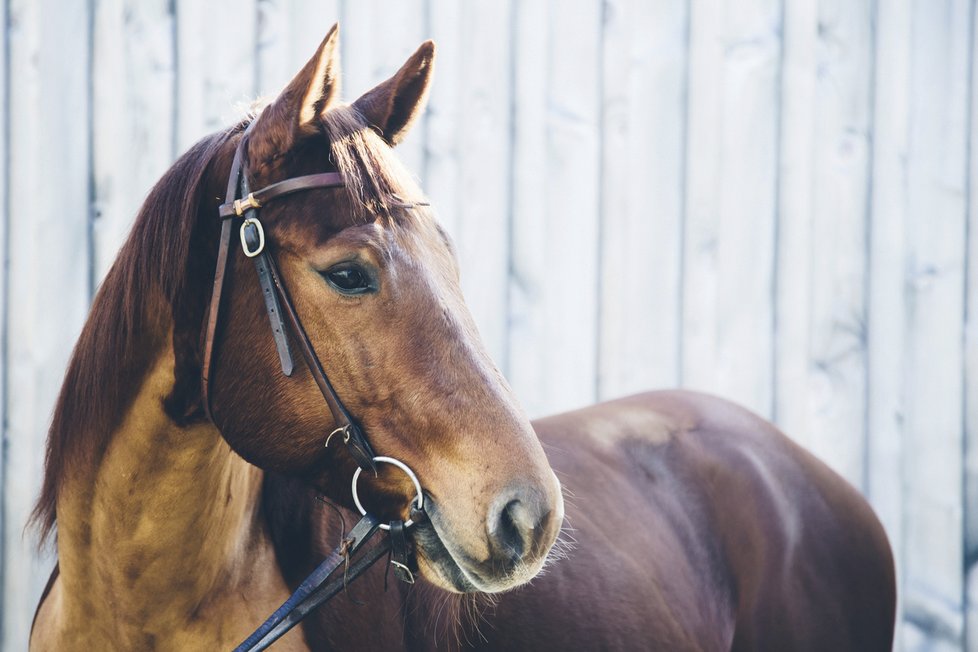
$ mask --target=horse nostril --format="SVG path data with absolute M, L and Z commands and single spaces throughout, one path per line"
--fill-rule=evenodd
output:
M 501 508 L 490 514 L 488 526 L 489 539 L 495 556 L 515 565 L 529 552 L 539 537 L 540 525 L 545 515 L 541 505 L 531 497 L 522 496 L 496 502 L 502 504 Z
M 512 500 L 504 506 L 499 515 L 498 526 L 493 533 L 497 541 L 497 546 L 510 552 L 512 556 L 517 558 L 522 557 L 524 550 L 523 528 L 519 527 L 526 521 L 525 515 L 526 510 L 519 500 Z

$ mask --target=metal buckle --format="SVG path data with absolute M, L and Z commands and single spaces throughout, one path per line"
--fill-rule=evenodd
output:
M 265 236 L 261 222 L 255 218 L 246 218 L 240 228 L 240 238 L 243 251 L 247 257 L 252 258 L 261 254 L 265 247 Z M 253 227 L 257 230 L 258 240 L 257 247 L 253 250 L 249 248 L 248 240 L 246 236 L 246 232 L 249 227 Z
M 350 425 L 348 424 L 335 429 L 329 434 L 323 448 L 328 448 L 332 437 L 338 433 L 343 433 L 343 443 L 346 444 L 348 443 L 351 437 L 350 429 Z
M 407 579 L 397 578 L 406 583 L 411 584 L 415 584 L 415 577 L 413 573 L 408 566 L 392 559 L 388 562 L 396 567 L 406 574 Z M 405 522 L 405 526 L 407 525 Z
M 242 199 L 236 199 L 233 203 L 233 210 L 238 217 L 243 216 L 246 211 L 252 209 L 257 209 L 261 207 L 260 202 L 255 198 L 253 193 L 249 193 L 249 195 Z

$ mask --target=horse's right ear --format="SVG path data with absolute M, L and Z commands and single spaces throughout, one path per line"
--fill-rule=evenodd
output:
M 339 46 L 339 24 L 334 24 L 313 56 L 273 102 L 262 111 L 252 134 L 249 138 L 249 159 L 256 164 L 288 151 L 301 136 L 316 133 L 318 117 L 339 97 L 340 85 Z

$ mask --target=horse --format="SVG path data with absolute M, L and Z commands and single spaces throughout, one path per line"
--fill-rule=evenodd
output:
M 433 42 L 425 42 L 394 75 L 350 104 L 339 102 L 338 26 L 333 27 L 307 64 L 265 109 L 197 143 L 166 172 L 148 196 L 97 294 L 69 364 L 49 431 L 43 483 L 33 517 L 42 543 L 56 536 L 58 562 L 36 611 L 30 649 L 229 649 L 240 643 L 344 536 L 353 511 L 350 477 L 368 468 L 359 490 L 372 512 L 403 522 L 421 502 L 409 477 L 379 460 L 394 458 L 421 480 L 425 516 L 408 531 L 417 559 L 417 582 L 387 584 L 388 565 L 377 565 L 276 643 L 276 649 L 450 649 L 883 650 L 891 647 L 895 608 L 894 565 L 883 528 L 855 489 L 763 419 L 718 398 L 682 391 L 649 393 L 531 422 L 487 353 L 461 295 L 457 256 L 416 183 L 392 154 L 425 106 L 435 57 Z M 240 221 L 243 255 L 227 244 Z
M 566 530 L 555 546 L 558 557 L 532 582 L 502 594 L 445 593 L 432 586 L 385 588 L 385 570 L 375 567 L 343 596 L 311 615 L 304 628 L 312 650 L 491 650 L 834 651 L 892 651 L 896 603 L 894 564 L 885 534 L 868 503 L 846 481 L 762 418 L 721 398 L 689 391 L 667 390 L 632 396 L 532 422 L 566 493 Z M 276 549 L 290 584 L 296 584 L 342 533 L 336 520 L 307 487 L 293 479 L 270 474 L 264 498 L 269 511 L 277 514 Z

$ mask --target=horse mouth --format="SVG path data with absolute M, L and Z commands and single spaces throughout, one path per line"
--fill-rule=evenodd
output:
M 427 566 L 437 575 L 441 582 L 432 582 L 440 585 L 446 589 L 461 593 L 477 592 L 480 590 L 463 570 L 447 548 L 429 518 L 427 522 L 416 526 L 413 536 L 418 556 L 419 566 Z
M 510 572 L 500 574 L 491 572 L 488 576 L 476 569 L 487 566 L 471 558 L 463 552 L 453 548 L 439 533 L 437 525 L 438 519 L 437 509 L 426 497 L 426 509 L 429 518 L 415 526 L 413 535 L 419 566 L 426 577 L 428 581 L 446 590 L 459 593 L 495 593 L 513 588 L 527 581 L 536 574 L 537 569 L 532 571 L 525 565 L 519 565 Z

